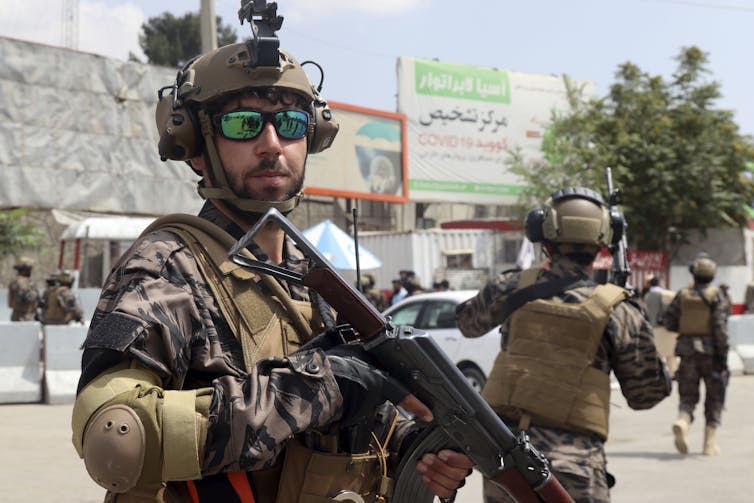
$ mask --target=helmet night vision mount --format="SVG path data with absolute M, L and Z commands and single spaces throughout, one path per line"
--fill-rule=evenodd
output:
M 219 112 L 211 107 L 230 97 L 242 95 L 246 90 L 276 88 L 296 94 L 309 103 L 310 120 L 306 136 L 308 154 L 318 153 L 331 146 L 339 128 L 327 103 L 320 95 L 324 74 L 320 66 L 312 61 L 300 63 L 289 53 L 281 49 L 276 32 L 282 25 L 283 17 L 277 15 L 277 3 L 268 4 L 266 0 L 242 0 L 238 14 L 240 22 L 249 21 L 252 36 L 246 41 L 227 45 L 191 59 L 178 71 L 174 84 L 159 89 L 156 119 L 159 136 L 158 150 L 162 160 L 187 161 L 202 154 L 208 159 L 211 186 L 200 187 L 199 192 L 204 198 L 225 200 L 244 211 L 263 212 L 272 206 L 285 213 L 298 205 L 302 192 L 286 201 L 264 202 L 238 197 L 230 188 L 214 140 L 215 134 L 211 114 Z M 320 84 L 315 88 L 302 66 L 309 63 L 320 69 Z

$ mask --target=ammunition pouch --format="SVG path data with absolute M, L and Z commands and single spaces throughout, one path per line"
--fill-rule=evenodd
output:
M 293 438 L 286 446 L 284 463 L 276 503 L 332 503 L 339 493 L 347 491 L 360 495 L 366 503 L 375 503 L 376 489 L 381 494 L 388 496 L 392 493 L 392 480 L 382 476 L 379 455 L 374 453 L 354 454 L 333 454 L 314 451 L 302 445 Z

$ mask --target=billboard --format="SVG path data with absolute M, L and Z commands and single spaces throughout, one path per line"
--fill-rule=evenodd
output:
M 328 102 L 340 127 L 338 134 L 331 147 L 320 153 L 310 156 L 307 165 L 305 193 L 309 194 L 402 203 L 408 201 L 406 149 L 406 117 L 402 114 L 382 111 L 334 102 Z
M 409 155 L 408 184 L 411 201 L 487 204 L 513 204 L 522 188 L 520 179 L 507 169 L 509 150 L 519 146 L 526 159 L 541 158 L 541 143 L 553 110 L 565 111 L 568 107 L 564 78 L 548 75 L 519 73 L 493 68 L 447 63 L 403 56 L 398 59 L 398 110 L 407 118 L 407 140 Z M 577 81 L 587 96 L 594 94 L 593 82 Z

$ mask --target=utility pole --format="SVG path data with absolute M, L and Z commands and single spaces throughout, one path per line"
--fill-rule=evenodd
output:
M 215 4 L 215 0 L 201 0 L 200 15 L 200 28 L 202 53 L 206 53 L 211 51 L 217 49 L 217 34 L 216 27 Z
M 62 4 L 61 19 L 61 44 L 65 47 L 73 49 L 78 49 L 79 19 L 79 0 L 63 0 Z

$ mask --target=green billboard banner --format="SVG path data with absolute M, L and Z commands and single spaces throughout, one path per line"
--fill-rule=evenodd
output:
M 416 92 L 420 94 L 496 103 L 509 104 L 511 99 L 509 78 L 507 71 L 422 60 L 415 60 L 415 72 Z

